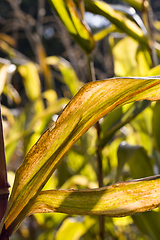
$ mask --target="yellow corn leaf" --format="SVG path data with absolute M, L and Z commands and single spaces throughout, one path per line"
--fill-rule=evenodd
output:
M 18 71 L 19 71 L 24 80 L 24 84 L 26 92 L 27 95 L 29 99 L 33 101 L 37 99 L 40 96 L 41 92 L 41 86 L 39 77 L 38 72 L 36 65 L 31 62 L 30 62 L 25 65 L 22 65 L 18 67 Z
M 108 4 L 103 1 L 95 0 L 84 0 L 86 8 L 86 10 L 87 10 L 96 14 L 97 14 L 101 15 L 105 17 L 118 28 L 123 32 L 127 34 L 139 42 L 148 46 L 148 39 L 144 36 L 143 32 L 137 25 L 137 24 L 130 20 L 126 17 L 120 13 L 116 11 Z M 76 0 L 75 0 L 76 2 L 78 1 Z
M 46 58 L 46 63 L 50 65 L 56 66 L 62 74 L 65 82 L 69 89 L 73 97 L 75 95 L 80 88 L 81 84 L 82 85 L 78 79 L 78 78 L 74 70 L 69 62 L 63 58 L 61 57 L 51 56 Z
M 77 12 L 76 7 L 73 1 L 71 0 L 49 0 L 50 3 L 53 8 L 73 38 L 80 46 L 86 53 L 90 53 L 94 47 L 95 45 L 93 38 L 93 37 L 87 24 L 83 22 L 82 22 L 79 17 Z
M 7 214 L 6 212 L 5 223 L 6 231 L 11 235 L 12 233 L 26 216 L 30 210 L 31 206 L 46 183 L 62 160 L 63 157 L 66 153 L 81 136 L 104 115 L 120 106 L 131 102 L 145 99 L 153 101 L 160 99 L 160 78 L 114 78 L 102 81 L 95 81 L 87 84 L 83 87 L 80 90 L 65 108 L 59 117 L 55 125 L 46 130 L 36 144 L 31 149 L 16 173 L 14 186 L 9 200 Z
M 105 215 L 108 217 L 122 217 L 150 210 L 159 206 L 160 204 L 159 192 L 160 188 L 160 175 L 153 177 L 154 180 L 147 180 L 147 178 L 142 181 L 135 180 L 128 182 L 120 182 L 110 186 L 97 189 L 75 190 L 52 190 L 42 191 L 37 198 L 33 204 L 28 214 L 28 215 L 37 213 L 52 212 L 57 212 L 70 214 L 83 215 Z
M 0 94 L 2 94 L 4 87 L 7 77 L 8 73 L 8 65 L 4 64 L 5 65 L 0 66 Z

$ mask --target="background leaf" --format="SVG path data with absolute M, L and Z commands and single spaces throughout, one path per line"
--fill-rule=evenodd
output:
M 153 174 L 153 162 L 151 158 L 147 155 L 147 153 L 144 148 L 143 148 L 139 146 L 133 146 L 125 143 L 125 142 L 121 142 L 123 143 L 119 146 L 118 153 L 118 163 L 117 176 L 117 180 L 118 182 L 121 172 L 121 171 L 125 163 L 128 163 L 130 167 L 131 176 L 134 178 L 141 178 L 154 175 Z
M 120 13 L 116 11 L 108 4 L 103 1 L 93 0 L 92 1 L 88 0 L 84 0 L 86 8 L 86 10 L 87 10 L 96 14 L 97 14 L 101 15 L 105 17 L 118 28 L 123 32 L 124 32 L 139 42 L 145 45 L 149 45 L 147 43 L 148 41 L 146 35 L 145 37 L 142 31 L 136 24 L 136 23 L 130 20 Z M 77 0 L 76 1 L 77 3 Z
M 86 23 L 80 21 L 78 14 L 76 10 L 76 7 L 73 1 L 71 0 L 65 0 L 67 1 L 62 0 L 56 1 L 58 0 L 49 0 L 50 3 L 53 8 L 65 26 L 73 38 L 80 46 L 86 53 L 90 53 L 94 46 L 95 45 L 93 37 Z
M 87 232 L 89 228 L 91 228 L 95 223 L 95 219 L 92 218 L 88 216 L 87 215 L 84 219 L 81 217 L 71 218 L 67 218 L 62 224 L 59 230 L 56 235 L 55 240 L 60 240 L 65 238 L 67 240 L 77 240 Z

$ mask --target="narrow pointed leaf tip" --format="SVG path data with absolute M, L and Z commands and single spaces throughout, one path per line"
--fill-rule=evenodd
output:
M 14 230 L 26 216 L 33 203 L 41 190 L 62 160 L 63 157 L 66 153 L 81 136 L 102 117 L 111 111 L 124 104 L 140 100 L 147 99 L 152 101 L 160 99 L 160 79 L 156 78 L 114 78 L 106 80 L 91 82 L 82 87 L 80 90 L 70 102 L 59 117 L 54 128 L 51 128 L 46 131 L 32 148 L 27 155 L 19 169 L 17 170 L 14 184 L 5 221 L 5 225 L 8 232 L 11 235 Z

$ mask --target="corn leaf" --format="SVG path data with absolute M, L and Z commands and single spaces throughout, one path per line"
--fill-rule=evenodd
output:
M 133 181 L 123 182 L 117 183 L 114 185 L 97 189 L 75 190 L 54 190 L 42 191 L 37 198 L 33 204 L 28 214 L 29 215 L 34 213 L 47 212 L 61 212 L 70 214 L 87 215 L 105 215 L 109 217 L 119 217 L 126 216 L 140 212 L 150 210 L 160 205 L 159 193 L 160 185 L 160 180 L 158 174 L 158 178 L 154 180 L 150 180 L 146 178 L 142 181 L 137 180 Z
M 117 155 L 118 155 L 118 163 L 117 176 L 117 180 L 119 180 L 120 174 L 124 164 L 128 162 L 130 168 L 131 176 L 134 178 L 140 178 L 150 176 L 154 174 L 153 171 L 153 162 L 151 158 L 147 155 L 147 153 L 143 147 L 130 145 L 126 143 L 123 142 L 119 147 Z
M 76 7 L 73 1 L 71 0 L 49 0 L 50 3 L 53 8 L 58 16 L 65 26 L 73 38 L 80 46 L 86 53 L 90 53 L 92 49 L 93 49 L 95 45 L 92 34 L 91 33 L 89 29 L 88 25 L 80 20 L 80 19 L 76 10 Z
M 136 23 L 130 20 L 120 13 L 116 11 L 108 4 L 103 1 L 95 0 L 84 0 L 86 8 L 86 10 L 94 13 L 97 14 L 101 15 L 105 17 L 118 28 L 123 32 L 127 34 L 139 42 L 148 46 L 148 41 L 146 37 L 145 35 L 144 37 L 143 31 L 138 27 Z M 78 2 L 78 0 L 75 0 L 75 2 Z
M 8 72 L 8 66 L 9 65 L 5 64 L 1 66 L 0 67 L 0 80 L 1 78 L 0 85 L 0 94 L 2 94 L 5 83 L 7 78 Z
M 159 211 L 155 212 L 156 211 L 152 211 L 148 212 L 145 212 L 137 215 L 133 215 L 132 217 L 134 221 L 134 222 L 137 226 L 141 232 L 142 232 L 150 237 L 150 239 L 159 240 L 160 232 L 159 224 L 160 218 L 160 213 Z
M 63 157 L 66 153 L 81 136 L 102 117 L 111 111 L 124 104 L 139 100 L 146 99 L 153 101 L 160 99 L 160 79 L 156 78 L 115 78 L 101 81 L 95 81 L 84 85 L 62 112 L 55 125 L 46 130 L 36 144 L 31 149 L 16 173 L 15 180 L 11 196 L 9 201 L 8 208 L 5 220 L 5 226 L 9 235 L 13 234 L 12 233 L 19 224 L 26 216 L 33 203 L 44 186 L 62 160 Z
M 104 29 L 101 30 L 93 35 L 95 41 L 100 41 L 101 40 L 109 34 L 113 32 L 118 31 L 118 30 L 115 25 L 111 24 L 113 25 L 110 25 Z
M 24 80 L 24 84 L 26 92 L 26 93 L 28 97 L 31 101 L 35 101 L 39 96 L 40 98 L 41 92 L 41 88 L 40 81 L 37 68 L 36 65 L 31 62 L 29 62 L 25 65 L 22 65 L 18 67 L 18 70 L 21 75 L 22 76 Z
M 146 108 L 150 105 L 150 101 L 145 100 L 143 101 L 136 102 L 133 104 L 126 110 L 118 108 L 118 109 L 108 114 L 105 118 L 101 125 L 101 131 L 103 132 L 103 136 L 101 138 L 100 145 L 102 148 L 105 147 L 105 146 L 112 137 L 116 131 L 132 120 Z
M 74 96 L 80 88 L 81 85 L 82 87 L 82 83 L 80 83 L 76 74 L 70 63 L 65 59 L 61 57 L 53 56 L 51 56 L 46 58 L 46 63 L 49 65 L 53 65 L 53 67 L 57 67 L 59 71 L 60 71 L 63 76 L 64 81 L 65 83 L 68 87 L 72 96 Z
M 149 3 L 146 1 L 144 4 L 143 0 L 121 0 L 127 3 L 138 10 L 142 11 L 145 7 L 145 9 L 146 11 L 149 6 Z
M 153 115 L 152 126 L 153 132 L 154 144 L 157 150 L 160 151 L 160 138 L 159 140 L 160 128 L 159 124 L 160 118 L 160 101 L 157 101 L 153 109 Z
M 65 219 L 60 228 L 57 232 L 55 239 L 55 240 L 59 240 L 63 239 L 68 240 L 74 239 L 75 240 L 79 240 L 81 236 L 83 236 L 88 230 L 90 228 L 95 224 L 96 220 L 88 216 L 86 216 L 84 220 L 82 217 L 73 218 L 69 218 Z

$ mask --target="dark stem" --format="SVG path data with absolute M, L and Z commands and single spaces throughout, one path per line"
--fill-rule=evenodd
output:
M 154 45 L 155 41 L 154 37 L 154 33 L 153 16 L 153 12 L 150 4 L 150 0 L 143 0 L 142 5 L 142 18 L 145 26 L 147 30 L 149 42 L 150 54 L 152 62 L 152 67 L 154 67 L 158 65 L 158 60 L 156 52 Z M 146 5 L 148 6 L 146 9 Z
M 103 187 L 103 173 L 102 158 L 102 149 L 100 145 L 100 131 L 101 131 L 99 122 L 98 121 L 95 125 L 97 132 L 97 147 L 96 152 L 97 156 L 98 168 L 98 177 L 99 187 Z
M 3 130 L 2 123 L 1 106 L 0 109 L 0 222 L 1 222 L 5 214 L 7 206 L 8 200 L 9 191 L 8 189 L 10 186 L 7 180 L 7 172 L 6 163 L 5 154 L 4 143 Z M 1 233 L 0 236 L 0 240 L 2 239 L 6 239 L 7 238 L 2 238 Z
M 102 156 L 102 149 L 100 145 L 100 133 L 101 131 L 100 124 L 98 121 L 95 125 L 97 132 L 97 146 L 96 153 L 97 157 L 98 171 L 98 179 L 99 187 L 103 187 L 103 173 Z M 90 81 L 92 81 L 96 80 L 94 66 L 93 62 L 90 55 L 87 55 L 87 59 L 89 72 Z M 99 231 L 100 240 L 104 240 L 105 228 L 105 221 L 104 216 L 99 216 L 99 225 L 100 233 Z
M 148 0 L 149 1 L 148 14 L 149 32 L 150 30 L 150 42 L 151 54 L 153 68 L 154 67 L 158 65 L 158 60 L 156 50 L 154 46 L 155 41 L 154 34 L 155 30 L 154 29 L 153 12 L 150 4 L 150 1 Z
M 97 150 L 96 150 L 98 166 L 98 177 L 99 187 L 103 187 L 103 172 L 102 155 L 102 149 L 100 145 L 100 134 L 101 130 L 99 122 L 98 122 L 94 125 L 96 126 L 97 134 Z M 100 216 L 99 217 L 99 223 L 100 233 L 99 231 L 100 239 L 102 240 L 104 239 L 105 227 L 105 219 L 103 215 L 102 215 Z

